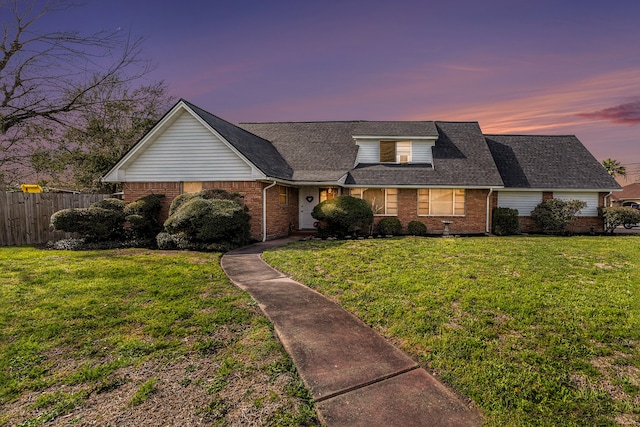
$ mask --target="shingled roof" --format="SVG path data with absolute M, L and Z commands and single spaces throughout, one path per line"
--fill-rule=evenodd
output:
M 612 190 L 621 188 L 617 183 L 575 136 L 497 135 L 486 135 L 487 144 L 494 158 L 506 188 L 570 189 Z
M 627 200 L 640 200 L 640 183 L 633 183 L 622 187 L 622 191 L 612 194 L 612 200 L 618 200 L 622 201 Z
M 385 121 L 387 122 L 352 121 L 348 122 L 296 122 L 240 123 L 241 127 L 267 140 L 271 141 L 294 171 L 293 179 L 299 181 L 336 181 L 347 174 L 345 185 L 391 186 L 396 185 L 411 185 L 502 186 L 500 175 L 477 123 Z M 438 137 L 433 152 L 433 165 L 362 164 L 355 167 L 358 148 L 354 141 L 354 136 L 419 137 Z
M 184 100 L 180 100 L 214 129 L 239 151 L 244 156 L 265 174 L 269 177 L 284 179 L 292 179 L 293 175 L 293 171 L 284 159 L 276 149 L 270 142 L 216 116 Z

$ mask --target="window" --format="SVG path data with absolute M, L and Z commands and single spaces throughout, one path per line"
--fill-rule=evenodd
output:
M 320 198 L 319 203 L 323 202 L 327 200 L 333 199 L 336 195 L 336 189 L 332 188 L 320 188 L 319 190 Z
M 465 216 L 465 189 L 418 189 L 418 215 L 451 216 Z
M 355 188 L 350 191 L 351 196 L 363 199 L 370 205 L 373 211 L 374 215 L 397 215 L 397 189 L 364 188 Z
M 288 205 L 288 188 L 284 186 L 279 186 L 279 204 L 282 205 Z
M 185 193 L 196 193 L 202 190 L 203 188 L 203 183 L 201 182 L 183 182 L 183 187 L 182 192 Z
M 380 141 L 380 163 L 407 163 L 411 162 L 411 141 Z

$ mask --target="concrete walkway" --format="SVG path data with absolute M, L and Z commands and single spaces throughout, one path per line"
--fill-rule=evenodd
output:
M 407 356 L 358 319 L 315 291 L 291 279 L 267 265 L 260 256 L 265 249 L 295 240 L 284 239 L 261 243 L 229 252 L 222 257 L 221 266 L 234 284 L 250 293 L 275 326 L 275 330 L 285 349 L 291 356 L 303 381 L 312 394 L 321 421 L 328 426 L 479 426 L 483 423 L 477 411 L 472 409 Z

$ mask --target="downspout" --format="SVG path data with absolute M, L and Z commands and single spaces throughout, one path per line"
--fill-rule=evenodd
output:
M 263 237 L 262 241 L 265 242 L 267 238 L 267 222 L 266 224 L 267 216 L 266 212 L 267 204 L 267 200 L 266 196 L 267 194 L 267 190 L 275 186 L 276 185 L 276 181 L 274 179 L 273 183 L 263 189 Z
M 486 209 L 486 233 L 490 233 L 490 198 L 493 192 L 493 188 L 490 188 L 487 196 Z
M 603 204 L 605 208 L 608 207 L 607 204 L 607 198 L 610 198 L 613 192 L 609 192 L 608 194 L 604 196 L 603 200 Z M 603 218 L 603 231 L 606 232 L 607 230 L 606 222 Z M 611 203 L 611 200 L 609 199 L 609 203 Z

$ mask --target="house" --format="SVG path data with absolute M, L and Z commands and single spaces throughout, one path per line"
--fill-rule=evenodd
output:
M 518 208 L 523 231 L 537 231 L 529 212 L 546 198 L 577 199 L 587 202 L 573 231 L 602 230 L 603 224 L 596 211 L 620 187 L 575 136 L 483 135 L 478 122 L 387 121 L 278 122 L 232 124 L 184 100 L 180 100 L 102 179 L 107 182 L 123 183 L 124 201 L 131 201 L 150 193 L 165 194 L 165 216 L 171 200 L 179 194 L 217 188 L 242 194 L 252 217 L 252 234 L 255 239 L 266 240 L 289 234 L 293 230 L 312 230 L 318 225 L 310 214 L 316 204 L 341 194 L 363 198 L 373 207 L 376 220 L 387 216 L 397 217 L 405 227 L 412 220 L 424 222 L 429 233 L 442 234 L 446 220 L 453 234 L 482 234 L 491 231 L 491 211 L 496 206 Z
M 611 200 L 613 206 L 631 206 L 636 204 L 640 204 L 640 183 L 634 183 L 622 187 L 622 191 L 612 194 Z

